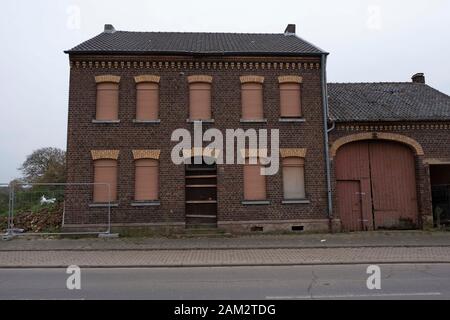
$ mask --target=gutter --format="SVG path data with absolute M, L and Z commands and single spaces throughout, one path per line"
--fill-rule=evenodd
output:
M 322 95 L 323 115 L 324 137 L 324 149 L 326 172 L 327 194 L 328 213 L 329 225 L 329 229 L 332 233 L 333 206 L 332 201 L 331 172 L 331 167 L 329 153 L 329 144 L 328 133 L 335 127 L 332 127 L 330 131 L 328 128 L 328 98 L 327 87 L 326 68 L 327 54 L 323 54 L 321 57 L 321 73 Z
M 92 55 L 96 56 L 100 55 L 117 56 L 121 56 L 125 55 L 130 56 L 143 56 L 147 55 L 162 56 L 192 56 L 196 57 L 211 56 L 215 56 L 219 57 L 224 56 L 261 57 L 271 57 L 275 56 L 280 57 L 297 57 L 301 56 L 310 57 L 319 57 L 325 53 L 319 52 L 309 52 L 304 53 L 300 52 L 258 52 L 226 51 L 219 52 L 217 51 L 206 52 L 184 51 L 137 51 L 115 50 L 78 50 L 71 49 L 63 51 L 66 54 L 83 56 L 88 55 Z

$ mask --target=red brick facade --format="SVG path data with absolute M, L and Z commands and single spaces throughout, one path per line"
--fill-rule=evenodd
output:
M 172 163 L 171 150 L 178 143 L 170 141 L 173 130 L 185 128 L 192 133 L 194 126 L 191 118 L 203 120 L 203 129 L 216 128 L 224 134 L 227 129 L 279 129 L 281 155 L 300 153 L 298 180 L 304 179 L 298 189 L 305 199 L 284 202 L 282 167 L 276 175 L 266 176 L 266 190 L 248 191 L 256 184 L 246 183 L 245 193 L 258 200 L 250 203 L 244 199 L 244 169 L 242 164 L 218 164 L 207 187 L 216 186 L 217 214 L 214 225 L 230 231 L 273 230 L 327 231 L 345 229 L 338 210 L 345 212 L 363 230 L 376 227 L 375 218 L 385 215 L 394 222 L 413 215 L 414 227 L 427 227 L 433 225 L 433 183 L 430 178 L 430 169 L 440 176 L 449 177 L 450 165 L 450 98 L 427 85 L 423 74 L 415 74 L 412 83 L 328 84 L 328 98 L 322 90 L 325 71 L 321 68 L 327 54 L 288 32 L 277 35 L 254 35 L 251 41 L 244 34 L 234 34 L 233 42 L 222 34 L 190 34 L 183 48 L 177 46 L 187 35 L 180 33 L 163 34 L 158 33 L 134 34 L 119 32 L 107 26 L 104 33 L 66 52 L 70 54 L 70 84 L 67 151 L 68 183 L 92 183 L 100 176 L 106 180 L 117 179 L 117 188 L 111 210 L 112 226 L 182 229 L 198 220 L 194 209 L 191 222 L 187 223 L 188 194 L 186 184 L 186 167 Z M 385 179 L 384 185 L 394 190 L 407 189 L 393 206 L 377 216 L 372 193 L 363 204 L 362 194 L 373 192 L 372 178 L 337 179 L 335 161 L 341 147 L 360 140 L 369 145 L 383 145 L 382 141 L 390 141 L 392 149 L 386 157 L 381 150 L 378 164 L 393 158 L 397 169 L 388 169 L 389 165 L 378 165 L 378 176 L 404 172 L 406 182 L 397 184 L 397 179 Z M 93 203 L 93 188 L 71 187 L 67 189 L 65 228 L 88 228 L 107 224 L 108 218 L 104 203 Z M 135 180 L 137 159 L 151 159 L 152 168 L 140 169 L 152 178 L 159 169 L 157 180 Z M 448 189 L 441 206 L 450 220 L 450 178 L 433 181 Z M 329 147 L 332 202 L 328 203 L 326 151 Z M 248 51 L 247 45 L 255 46 L 259 39 L 274 50 L 272 54 L 262 48 Z M 328 135 L 329 145 L 325 147 L 324 121 L 327 117 L 332 126 Z M 203 51 L 201 44 L 207 41 L 216 54 Z M 95 159 L 109 159 L 100 170 L 94 164 Z M 96 197 L 104 200 L 106 193 L 97 186 Z M 136 185 L 149 189 L 135 197 Z M 255 180 L 254 169 L 246 171 L 248 180 Z M 352 167 L 350 155 L 343 163 L 343 167 Z M 370 172 L 370 156 L 362 163 Z M 366 224 L 367 216 L 374 221 L 368 228 Z M 261 87 L 263 92 L 263 111 L 261 115 Z M 344 209 L 337 209 L 341 203 L 350 204 Z M 110 54 L 104 54 L 105 45 L 112 50 Z M 280 100 L 280 86 L 286 91 Z M 152 52 L 147 49 L 148 41 L 152 42 Z M 132 36 L 134 41 L 122 41 Z M 359 209 L 350 208 L 355 202 Z M 241 51 L 233 53 L 236 45 Z M 301 98 L 301 106 L 294 103 Z M 337 190 L 344 196 L 336 197 Z M 328 107 L 328 116 L 322 111 Z M 132 43 L 140 48 L 128 47 Z M 323 106 L 326 100 L 331 106 Z M 136 115 L 138 103 L 140 112 Z
M 364 123 L 354 122 L 337 124 L 335 129 L 330 134 L 330 151 L 332 158 L 339 150 L 339 142 L 341 138 L 346 138 L 346 142 L 350 143 L 359 139 L 361 135 L 368 135 L 369 139 L 393 141 L 397 141 L 410 147 L 415 157 L 417 199 L 419 211 L 419 222 L 421 227 L 431 227 L 433 218 L 430 179 L 430 164 L 446 163 L 450 164 L 450 148 L 446 147 L 450 144 L 450 122 L 446 121 L 427 122 L 380 122 Z M 335 218 L 339 219 L 339 213 L 337 209 L 336 188 L 336 183 L 333 177 L 333 206 L 335 214 Z M 333 160 L 331 163 L 332 175 L 335 171 Z
M 280 148 L 306 148 L 305 167 L 305 186 L 308 203 L 282 204 L 283 197 L 281 169 L 277 175 L 267 177 L 267 195 L 268 205 L 243 205 L 243 165 L 218 165 L 217 172 L 217 226 L 232 230 L 248 230 L 255 226 L 263 226 L 265 232 L 274 229 L 291 230 L 291 226 L 303 226 L 305 230 L 327 230 L 327 196 L 323 136 L 323 116 L 320 57 L 240 57 L 208 58 L 145 56 L 72 56 L 71 60 L 67 157 L 68 182 L 93 182 L 93 161 L 90 150 L 118 150 L 118 196 L 117 207 L 112 208 L 112 225 L 123 225 L 168 226 L 185 228 L 185 166 L 173 164 L 170 157 L 171 149 L 176 143 L 170 141 L 171 133 L 178 128 L 193 129 L 193 124 L 186 121 L 189 117 L 189 85 L 186 77 L 193 75 L 208 75 L 212 77 L 212 117 L 215 123 L 203 124 L 205 128 L 217 128 L 223 132 L 227 129 L 247 128 L 280 129 Z M 135 181 L 134 176 L 135 169 L 132 150 L 142 150 L 147 149 L 160 150 L 159 164 L 160 170 L 160 205 L 140 207 L 133 207 Z M 134 77 L 143 75 L 155 75 L 160 77 L 159 87 L 160 103 L 159 113 L 160 123 L 135 123 L 136 109 L 136 85 Z M 264 76 L 264 116 L 268 123 L 241 123 L 240 77 L 246 75 Z M 95 76 L 110 75 L 120 76 L 119 91 L 119 123 L 94 123 L 96 108 L 96 87 Z M 278 76 L 302 76 L 302 114 L 305 122 L 280 122 L 280 94 Z M 82 214 L 80 210 L 71 210 L 71 202 L 67 204 L 65 222 L 67 227 L 78 227 L 105 223 L 104 209 L 88 207 L 92 202 L 92 194 L 84 192 L 71 201 L 86 209 Z

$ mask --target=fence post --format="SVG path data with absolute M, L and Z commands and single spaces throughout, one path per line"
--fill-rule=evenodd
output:
M 14 183 L 12 180 L 9 184 L 9 204 L 8 209 L 7 228 L 7 236 L 11 236 L 11 238 L 14 234 L 13 230 L 14 226 L 13 220 L 14 202 Z

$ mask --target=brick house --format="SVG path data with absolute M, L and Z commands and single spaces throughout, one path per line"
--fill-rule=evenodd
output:
M 449 150 L 441 147 L 449 142 L 450 98 L 423 84 L 401 84 L 388 98 L 381 95 L 376 84 L 364 86 L 362 94 L 358 85 L 326 84 L 326 53 L 295 35 L 295 25 L 288 25 L 284 33 L 266 34 L 122 32 L 106 24 L 104 32 L 68 51 L 70 62 L 70 85 L 67 154 L 68 182 L 89 183 L 109 183 L 110 190 L 100 184 L 86 188 L 72 186 L 67 189 L 65 223 L 67 229 L 92 228 L 106 224 L 105 208 L 111 205 L 111 223 L 117 227 L 169 228 L 174 230 L 200 226 L 217 227 L 234 232 L 284 230 L 326 231 L 330 228 L 348 230 L 362 230 L 383 227 L 395 227 L 406 223 L 406 227 L 415 228 L 432 221 L 430 169 L 439 180 L 449 169 L 442 164 L 450 163 Z M 174 130 L 184 128 L 193 134 L 194 122 L 203 124 L 203 130 L 214 127 L 224 133 L 228 129 L 278 129 L 280 138 L 280 171 L 275 175 L 261 176 L 258 171 L 263 165 L 257 156 L 256 163 L 251 163 L 252 149 L 236 150 L 246 155 L 246 164 L 175 164 L 171 159 L 171 152 L 176 143 L 170 140 Z M 379 208 L 373 205 L 386 199 L 372 192 L 390 181 L 376 178 L 392 175 L 384 169 L 392 165 L 399 166 L 397 179 L 406 179 L 409 188 L 399 195 L 401 202 L 393 201 L 392 208 Z M 362 154 L 358 148 L 367 149 L 367 155 L 354 165 L 370 164 L 372 155 L 383 160 L 372 182 L 370 168 L 358 176 L 346 175 L 347 157 Z M 397 113 L 385 106 L 396 99 L 406 117 L 394 117 Z M 203 150 L 182 150 L 187 160 L 202 154 Z M 392 163 L 382 157 L 391 151 L 394 159 L 403 159 Z M 406 203 L 411 207 L 402 211 L 395 208 Z M 370 192 L 370 201 L 360 200 Z M 375 220 L 373 212 L 384 219 Z M 413 201 L 404 200 L 412 194 Z
M 366 83 L 328 84 L 330 119 L 334 128 L 330 133 L 330 155 L 333 178 L 334 212 L 340 218 L 343 229 L 352 231 L 394 227 L 411 228 L 430 226 L 434 224 L 449 224 L 450 217 L 450 97 L 426 85 L 424 75 L 420 73 L 414 75 L 411 82 L 397 83 Z

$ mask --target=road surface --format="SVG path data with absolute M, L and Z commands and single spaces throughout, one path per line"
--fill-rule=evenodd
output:
M 394 264 L 392 265 L 379 265 L 381 269 L 381 289 L 368 290 L 365 282 L 369 276 L 366 272 L 368 265 L 278 266 L 166 268 L 91 268 L 81 269 L 81 290 L 67 290 L 66 281 L 69 276 L 64 269 L 0 269 L 0 300 L 9 299 L 221 299 L 359 299 L 450 299 L 450 264 Z

